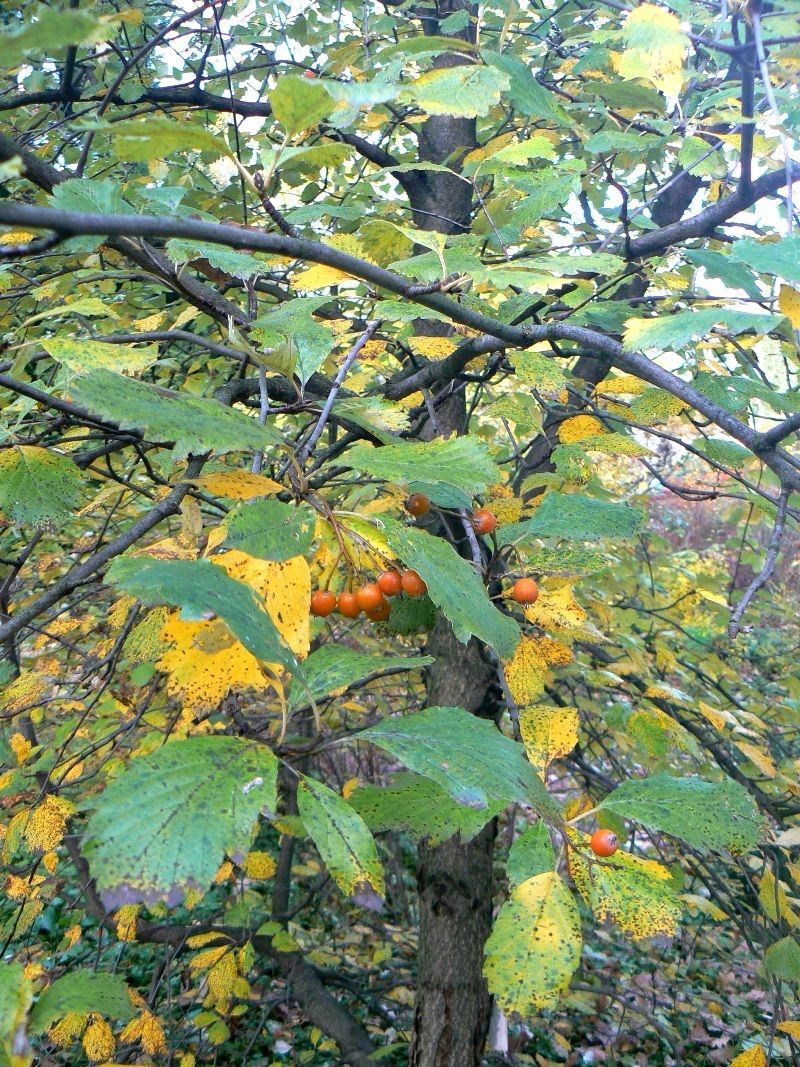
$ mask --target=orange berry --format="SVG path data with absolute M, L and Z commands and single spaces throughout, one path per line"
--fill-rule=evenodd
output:
M 317 73 L 310 69 L 306 69 L 303 73 L 303 77 L 310 79 L 314 79 L 318 77 Z
M 375 610 L 384 600 L 383 594 L 377 583 L 373 582 L 366 583 L 356 591 L 356 596 L 359 607 L 366 612 Z
M 311 596 L 311 614 L 322 617 L 327 616 L 335 610 L 337 603 L 337 599 L 334 593 L 325 589 L 318 589 L 313 592 Z
M 512 591 L 512 597 L 517 603 L 525 605 L 533 604 L 538 598 L 539 594 L 539 590 L 537 582 L 530 578 L 523 577 L 517 580 L 514 585 Z
M 430 510 L 431 504 L 429 497 L 421 493 L 413 493 L 404 501 L 404 507 L 412 516 L 419 517 L 423 516 Z
M 338 610 L 340 614 L 348 618 L 356 618 L 361 612 L 361 608 L 358 603 L 356 594 L 349 592 L 341 592 L 338 598 Z
M 619 840 L 617 834 L 608 829 L 599 829 L 592 834 L 590 841 L 590 847 L 594 854 L 601 857 L 608 857 L 614 854 L 619 848 Z
M 407 570 L 401 577 L 402 588 L 409 597 L 418 597 L 424 595 L 427 591 L 427 586 L 425 582 L 415 570 Z
M 391 606 L 388 601 L 384 599 L 376 608 L 366 612 L 366 616 L 372 621 L 378 622 L 387 620 L 391 610 Z
M 400 573 L 395 569 L 391 569 L 382 573 L 377 580 L 377 584 L 386 597 L 398 595 L 402 590 L 402 582 Z
M 497 527 L 498 521 L 494 513 L 488 509 L 482 508 L 472 513 L 472 523 L 477 533 L 484 535 L 492 533 Z

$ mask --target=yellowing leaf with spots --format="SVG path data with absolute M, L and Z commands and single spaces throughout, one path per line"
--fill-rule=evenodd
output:
M 778 302 L 780 311 L 789 319 L 794 329 L 800 329 L 800 292 L 792 287 L 787 285 L 781 285 L 779 293 L 779 298 Z
M 23 671 L 19 676 L 5 687 L 0 694 L 0 707 L 9 712 L 18 712 L 33 707 L 43 699 L 51 684 L 50 679 L 41 674 L 34 671 Z
M 579 415 L 568 419 L 561 423 L 558 430 L 559 440 L 564 444 L 574 443 L 590 437 L 605 433 L 605 428 L 600 420 L 592 416 L 586 415 Z
M 344 894 L 362 906 L 377 910 L 381 908 L 384 891 L 384 876 L 374 839 L 361 817 L 340 795 L 318 781 L 307 778 L 301 781 L 298 791 L 298 809 L 306 830 L 314 842 L 329 872 Z
M 263 598 L 267 610 L 282 638 L 297 656 L 303 658 L 308 655 L 310 644 L 310 608 L 311 582 L 308 564 L 304 557 L 299 556 L 280 562 L 257 559 L 237 550 L 231 550 L 222 554 L 212 557 L 212 562 L 223 567 L 230 577 L 249 585 Z
M 248 690 L 263 692 L 271 686 L 270 678 L 262 671 L 257 659 L 217 621 L 184 621 L 177 611 L 170 614 L 160 633 L 161 642 L 171 646 L 158 658 L 157 667 L 168 675 L 167 692 L 180 699 L 185 707 L 193 711 L 215 708 L 232 691 L 239 693 Z M 222 629 L 230 639 L 228 643 L 214 646 L 213 637 L 216 629 Z
M 490 990 L 505 1013 L 529 1017 L 541 1008 L 552 1007 L 567 988 L 580 959 L 581 941 L 580 915 L 574 898 L 555 870 L 535 875 L 515 888 L 510 899 L 501 908 L 486 946 L 486 959 L 484 970 Z
M 506 681 L 515 704 L 522 706 L 535 703 L 544 692 L 544 683 L 548 669 L 547 664 L 539 649 L 537 638 L 523 635 L 511 660 L 507 661 L 504 666 Z
M 777 1024 L 777 1030 L 787 1034 L 796 1040 L 800 1040 L 800 1020 L 787 1020 Z
M 626 50 L 620 55 L 612 55 L 612 65 L 621 76 L 628 79 L 642 78 L 649 81 L 669 97 L 676 97 L 680 90 L 683 80 L 682 67 L 689 40 L 681 29 L 679 19 L 666 9 L 654 4 L 644 3 L 633 9 L 623 23 L 623 37 Z
M 193 480 L 193 484 L 212 494 L 234 500 L 247 500 L 280 492 L 283 488 L 279 483 L 268 477 L 243 470 L 233 470 L 215 472 L 204 475 Z
M 670 871 L 657 862 L 636 857 L 624 851 L 619 851 L 612 856 L 601 860 L 593 856 L 585 846 L 580 849 L 570 848 L 569 853 L 570 872 L 577 888 L 592 909 L 598 922 L 611 919 L 617 923 L 623 931 L 637 940 L 659 934 L 673 935 L 683 908 L 671 880 Z
M 541 774 L 553 760 L 569 753 L 575 746 L 578 740 L 579 718 L 577 709 L 573 707 L 562 707 L 547 705 L 536 705 L 520 709 L 519 718 L 520 732 L 529 760 Z
M 575 600 L 572 587 L 569 583 L 553 589 L 542 589 L 536 602 L 525 609 L 525 616 L 529 622 L 540 627 L 544 630 L 557 632 L 568 635 L 582 630 L 587 613 Z
M 647 383 L 643 381 L 634 375 L 627 374 L 603 380 L 596 390 L 596 395 L 609 395 L 613 396 L 622 395 L 640 395 L 647 387 Z
M 729 1067 L 766 1067 L 767 1061 L 763 1047 L 760 1045 L 755 1045 L 737 1056 L 731 1061 Z
M 408 342 L 411 348 L 419 354 L 431 359 L 443 359 L 452 353 L 456 346 L 450 338 L 435 336 L 413 336 Z

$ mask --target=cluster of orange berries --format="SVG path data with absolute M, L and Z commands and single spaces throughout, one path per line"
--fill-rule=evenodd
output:
M 415 570 L 406 570 L 402 572 L 396 569 L 389 569 L 381 574 L 376 581 L 367 582 L 354 591 L 344 591 L 337 596 L 329 589 L 319 589 L 313 592 L 311 598 L 311 613 L 316 616 L 325 617 L 337 610 L 343 617 L 354 619 L 363 612 L 371 621 L 384 621 L 389 617 L 390 609 L 389 598 L 404 592 L 408 597 L 415 598 L 424 595 L 427 591 L 427 585 Z
M 534 579 L 523 577 L 516 581 L 511 591 L 512 598 L 521 605 L 531 605 L 538 599 L 539 592 L 538 585 Z M 494 532 L 498 525 L 498 520 L 495 514 L 488 508 L 480 508 L 472 512 L 471 523 L 477 534 L 488 535 Z M 421 517 L 428 513 L 431 507 L 431 501 L 427 495 L 420 493 L 414 493 L 407 498 L 404 505 L 406 510 L 414 517 Z

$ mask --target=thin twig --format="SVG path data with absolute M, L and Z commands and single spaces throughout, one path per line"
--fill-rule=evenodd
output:
M 304 464 L 311 454 L 325 427 L 338 392 L 351 366 L 368 341 L 372 338 L 380 327 L 382 320 L 376 320 L 369 324 L 367 328 L 361 335 L 346 356 L 335 378 L 316 425 L 310 437 L 300 450 L 297 459 L 300 466 Z
M 776 518 L 765 561 L 761 570 L 751 582 L 735 609 L 728 626 L 728 634 L 731 639 L 735 639 L 740 629 L 740 624 L 745 611 L 756 592 L 765 585 L 773 573 L 779 550 L 785 523 L 789 494 L 788 486 L 781 489 Z

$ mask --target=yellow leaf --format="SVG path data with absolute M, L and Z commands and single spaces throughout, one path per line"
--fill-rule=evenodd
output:
M 605 433 L 605 428 L 600 420 L 592 416 L 586 415 L 579 415 L 568 419 L 561 423 L 558 430 L 558 436 L 561 443 L 566 444 L 574 443 L 586 438 Z
M 270 688 L 270 681 L 261 668 L 256 658 L 238 641 L 214 651 L 208 648 L 204 650 L 202 644 L 214 630 L 214 622 L 182 620 L 177 611 L 170 614 L 160 633 L 161 641 L 170 645 L 157 662 L 157 667 L 168 674 L 167 690 L 172 695 L 180 698 L 186 708 L 196 711 L 217 707 L 232 689 L 237 693 L 250 689 L 260 693 Z
M 507 685 L 515 703 L 520 706 L 532 704 L 541 696 L 544 690 L 544 683 L 548 668 L 546 661 L 539 650 L 537 639 L 523 635 L 512 658 L 504 666 Z
M 35 234 L 27 231 L 8 231 L 0 236 L 0 244 L 11 245 L 15 245 L 26 244 L 34 240 L 36 236 Z
M 664 8 L 651 3 L 643 3 L 634 8 L 626 17 L 622 31 L 626 48 L 622 55 L 612 54 L 612 66 L 623 78 L 634 79 L 641 78 L 649 81 L 669 97 L 677 97 L 682 85 L 682 73 L 683 59 L 690 41 L 681 29 L 679 18 Z
M 414 336 L 409 339 L 409 345 L 417 353 L 430 359 L 441 359 L 446 357 L 454 351 L 456 346 L 450 338 L 436 336 Z
M 115 914 L 116 932 L 118 939 L 122 941 L 136 941 L 137 918 L 141 908 L 141 904 L 127 904 L 118 908 Z
M 767 869 L 761 879 L 759 886 L 759 898 L 766 914 L 773 922 L 777 922 L 779 917 L 785 921 L 790 928 L 797 928 L 800 924 L 800 920 L 793 910 L 782 883 L 777 882 L 771 870 Z
M 767 751 L 755 745 L 737 740 L 736 744 L 740 751 L 767 777 L 774 778 L 777 772 L 773 759 Z
M 698 702 L 698 707 L 701 713 L 718 731 L 723 731 L 727 723 L 727 717 L 721 710 L 713 708 L 702 700 Z
M 98 1017 L 86 1030 L 83 1035 L 82 1041 L 84 1049 L 89 1060 L 93 1062 L 107 1061 L 113 1054 L 115 1049 L 115 1041 L 112 1030 L 106 1021 Z
M 681 898 L 690 909 L 694 909 L 712 918 L 720 921 L 729 918 L 726 912 L 721 909 L 709 899 L 698 894 L 689 893 L 681 894 Z
M 344 281 L 354 281 L 354 276 L 343 271 L 323 264 L 315 264 L 309 268 L 293 275 L 290 284 L 292 288 L 305 291 L 311 291 L 339 284 Z
M 787 285 L 783 284 L 780 286 L 778 303 L 781 313 L 788 317 L 794 329 L 800 329 L 800 292 Z
M 0 697 L 0 706 L 7 711 L 17 712 L 31 707 L 39 703 L 49 689 L 50 679 L 41 674 L 34 671 L 24 671 L 4 688 Z
M 606 395 L 640 395 L 647 387 L 647 383 L 643 381 L 634 375 L 630 374 L 626 375 L 622 375 L 612 378 L 605 379 L 596 387 L 596 393 Z
M 310 650 L 310 613 L 309 606 L 311 591 L 310 571 L 306 559 L 300 555 L 280 562 L 255 559 L 236 549 L 211 558 L 213 562 L 223 567 L 231 578 L 247 583 L 263 597 L 268 612 L 282 638 L 298 657 L 305 658 Z
M 777 1030 L 787 1034 L 796 1040 L 800 1040 L 800 1020 L 787 1020 L 777 1024 Z
M 767 1062 L 764 1050 L 761 1045 L 754 1045 L 731 1061 L 729 1067 L 766 1067 Z
M 569 753 L 577 743 L 578 739 L 579 718 L 577 709 L 573 707 L 562 707 L 547 705 L 536 705 L 522 708 L 519 713 L 519 725 L 522 738 L 530 762 L 541 774 L 553 760 Z
M 525 609 L 525 616 L 529 622 L 545 630 L 568 634 L 580 629 L 586 618 L 586 612 L 574 598 L 572 586 L 567 583 L 555 589 L 542 589 L 536 602 Z
M 277 869 L 276 863 L 273 857 L 268 853 L 261 851 L 250 851 L 245 858 L 243 866 L 246 874 L 250 877 L 256 879 L 267 879 L 273 877 Z

